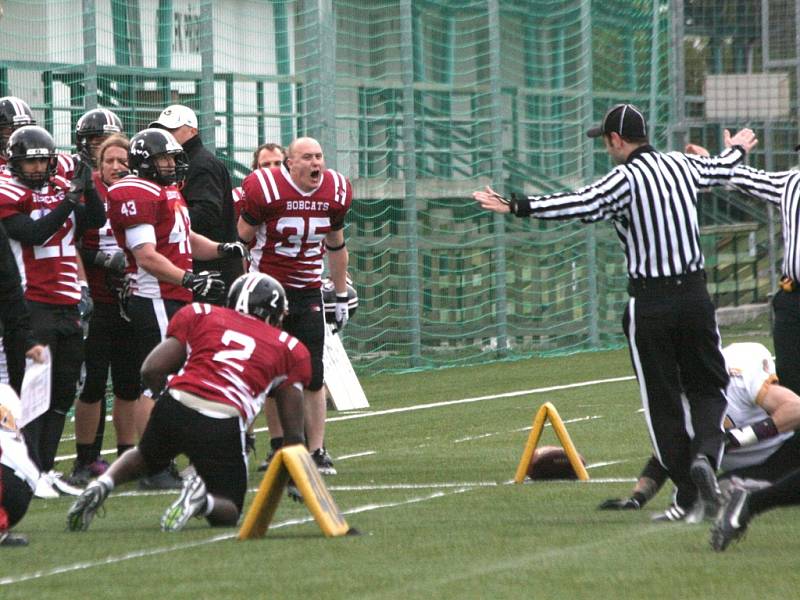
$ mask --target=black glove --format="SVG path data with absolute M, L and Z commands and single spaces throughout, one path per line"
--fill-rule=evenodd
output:
M 218 244 L 218 254 L 221 256 L 234 256 L 243 258 L 249 261 L 251 260 L 249 249 L 242 242 L 223 243 Z
M 84 285 L 85 286 L 81 286 L 81 297 L 78 304 L 78 308 L 81 321 L 86 322 L 90 319 L 93 311 L 93 301 L 91 297 L 89 287 Z
M 70 182 L 70 187 L 65 196 L 65 200 L 73 204 L 78 204 L 86 192 L 93 189 L 92 170 L 91 165 L 83 160 L 77 160 L 76 167 L 73 176 Z
M 252 452 L 255 456 L 256 450 L 256 439 L 255 434 L 251 433 L 245 433 L 245 449 L 246 453 Z
M 196 295 L 205 299 L 212 303 L 217 303 L 222 301 L 225 297 L 226 286 L 224 282 L 220 277 L 220 273 L 216 271 L 205 271 L 195 274 L 186 270 L 181 283 L 182 287 L 189 289 Z
M 94 263 L 106 269 L 114 271 L 122 274 L 127 266 L 127 261 L 124 252 L 118 251 L 111 254 L 100 251 L 99 250 L 95 256 Z
M 630 497 L 628 498 L 618 499 L 616 498 L 608 499 L 601 503 L 598 507 L 599 510 L 637 510 L 641 508 L 641 503 L 636 498 Z

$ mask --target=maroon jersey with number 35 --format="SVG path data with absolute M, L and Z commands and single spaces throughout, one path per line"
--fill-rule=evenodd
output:
M 350 183 L 342 174 L 330 169 L 324 172 L 320 185 L 313 191 L 303 192 L 293 182 L 285 166 L 257 169 L 243 180 L 244 200 L 242 212 L 261 224 L 256 231 L 255 243 L 251 251 L 252 259 L 251 270 L 269 274 L 289 289 L 314 289 L 320 287 L 324 252 L 323 240 L 328 232 L 343 228 L 345 216 L 352 202 L 352 188 Z
M 185 391 L 210 401 L 235 407 L 246 422 L 251 422 L 262 408 L 266 394 L 284 385 L 308 386 L 311 375 L 310 355 L 305 346 L 293 336 L 258 319 L 226 308 L 197 302 L 181 308 L 172 318 L 167 329 L 167 336 L 175 338 L 186 346 L 188 359 L 184 366 L 169 382 L 168 388 Z

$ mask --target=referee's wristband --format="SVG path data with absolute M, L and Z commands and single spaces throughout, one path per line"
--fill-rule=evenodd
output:
M 515 193 L 512 193 L 509 203 L 511 213 L 518 217 L 526 217 L 532 214 L 529 198 L 527 196 Z

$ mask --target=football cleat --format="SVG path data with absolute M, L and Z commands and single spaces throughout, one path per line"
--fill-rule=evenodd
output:
M 337 471 L 335 468 L 330 455 L 324 447 L 322 447 L 313 452 L 311 456 L 318 469 L 319 473 L 323 475 L 336 475 Z
M 653 514 L 650 521 L 663 523 L 672 522 L 682 522 L 688 524 L 695 524 L 699 523 L 703 520 L 704 512 L 704 507 L 702 502 L 698 501 L 692 508 L 688 510 L 684 509 L 676 504 L 673 504 L 663 512 Z
M 722 507 L 721 513 L 711 530 L 710 544 L 715 551 L 721 552 L 725 550 L 732 541 L 739 540 L 746 532 L 748 523 L 751 517 L 748 505 L 749 492 L 745 489 L 733 488 L 728 503 Z
M 181 489 L 183 485 L 184 481 L 178 473 L 173 461 L 169 467 L 159 472 L 140 479 L 138 485 L 139 490 L 154 490 L 177 489 Z
M 162 516 L 160 523 L 162 531 L 178 531 L 184 528 L 192 517 L 200 517 L 207 506 L 207 495 L 205 483 L 199 476 L 195 475 L 184 482 L 183 490 L 177 500 L 170 505 Z
M 707 457 L 703 455 L 700 455 L 692 461 L 690 469 L 690 477 L 697 487 L 700 498 L 704 506 L 705 518 L 708 520 L 715 520 L 719 512 L 722 496 L 715 472 Z
M 67 519 L 67 529 L 70 531 L 83 531 L 87 530 L 93 518 L 107 497 L 110 491 L 107 485 L 99 480 L 92 481 L 75 501 L 68 512 Z
M 84 488 L 88 485 L 89 481 L 95 477 L 89 464 L 80 465 L 76 463 L 73 467 L 71 474 L 64 479 L 69 485 L 77 487 Z
M 79 496 L 83 493 L 83 487 L 77 487 L 71 484 L 63 478 L 63 476 L 60 472 L 52 471 L 46 474 L 52 486 L 60 495 Z
M 54 488 L 50 479 L 47 473 L 41 473 L 36 483 L 36 486 L 34 492 L 34 496 L 41 499 L 52 499 L 59 498 L 60 496 L 59 492 Z
M 0 546 L 11 547 L 23 547 L 28 545 L 28 539 L 24 535 L 12 533 L 8 531 L 0 531 Z

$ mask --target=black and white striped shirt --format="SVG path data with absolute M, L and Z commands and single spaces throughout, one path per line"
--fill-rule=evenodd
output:
M 732 187 L 750 196 L 764 200 L 780 206 L 783 227 L 782 231 L 784 246 L 783 273 L 796 282 L 800 281 L 800 171 L 768 172 L 743 165 L 734 169 L 734 177 L 729 181 Z
M 625 163 L 616 167 L 605 177 L 576 191 L 529 197 L 517 205 L 515 214 L 543 219 L 560 219 L 579 218 L 586 223 L 612 219 L 625 250 L 628 276 L 635 279 L 673 276 L 698 271 L 705 265 L 701 248 L 696 206 L 698 189 L 727 184 L 734 174 L 734 167 L 743 160 L 745 153 L 738 145 L 715 157 L 703 157 L 676 152 L 660 153 L 647 144 L 634 150 Z

